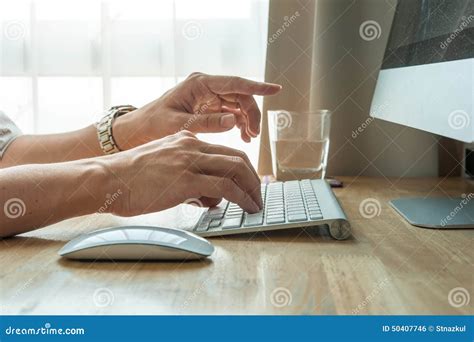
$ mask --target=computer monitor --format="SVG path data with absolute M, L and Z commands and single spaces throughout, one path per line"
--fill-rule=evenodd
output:
M 473 110 L 474 96 L 474 0 L 399 0 L 396 10 L 383 62 L 377 83 L 371 109 L 371 116 L 469 143 L 474 141 L 474 114 Z
M 381 69 L 378 78 L 370 112 L 373 117 L 415 128 L 469 143 L 474 141 L 474 0 L 399 0 L 396 9 Z M 391 201 L 391 205 L 410 223 L 417 226 L 433 228 L 474 228 L 474 193 L 469 193 L 459 198 L 404 198 Z

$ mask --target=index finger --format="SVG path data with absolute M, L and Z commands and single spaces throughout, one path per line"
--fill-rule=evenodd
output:
M 244 78 L 233 76 L 212 76 L 204 75 L 204 81 L 209 88 L 213 93 L 222 95 L 234 93 L 248 95 L 272 95 L 278 93 L 282 89 L 281 85 L 270 83 L 252 81 Z

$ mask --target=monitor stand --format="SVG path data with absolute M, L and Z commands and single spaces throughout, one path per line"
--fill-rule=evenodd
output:
M 390 205 L 403 217 L 411 224 L 415 226 L 426 228 L 454 229 L 467 228 L 474 228 L 474 193 L 470 193 L 459 198 L 401 198 L 390 201 Z

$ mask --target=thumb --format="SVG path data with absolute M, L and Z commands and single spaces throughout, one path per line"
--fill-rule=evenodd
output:
M 196 116 L 194 121 L 191 125 L 190 129 L 195 132 L 200 133 L 205 133 L 224 132 L 229 130 L 233 128 L 236 123 L 236 119 L 234 114 L 230 113 L 212 113 L 208 114 L 200 114 Z

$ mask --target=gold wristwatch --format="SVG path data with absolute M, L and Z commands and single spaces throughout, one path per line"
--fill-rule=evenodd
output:
M 99 142 L 101 148 L 105 154 L 111 154 L 116 153 L 121 151 L 116 144 L 113 135 L 112 126 L 113 122 L 116 118 L 128 113 L 137 109 L 136 107 L 129 105 L 113 106 L 108 110 L 102 119 L 96 124 Z

